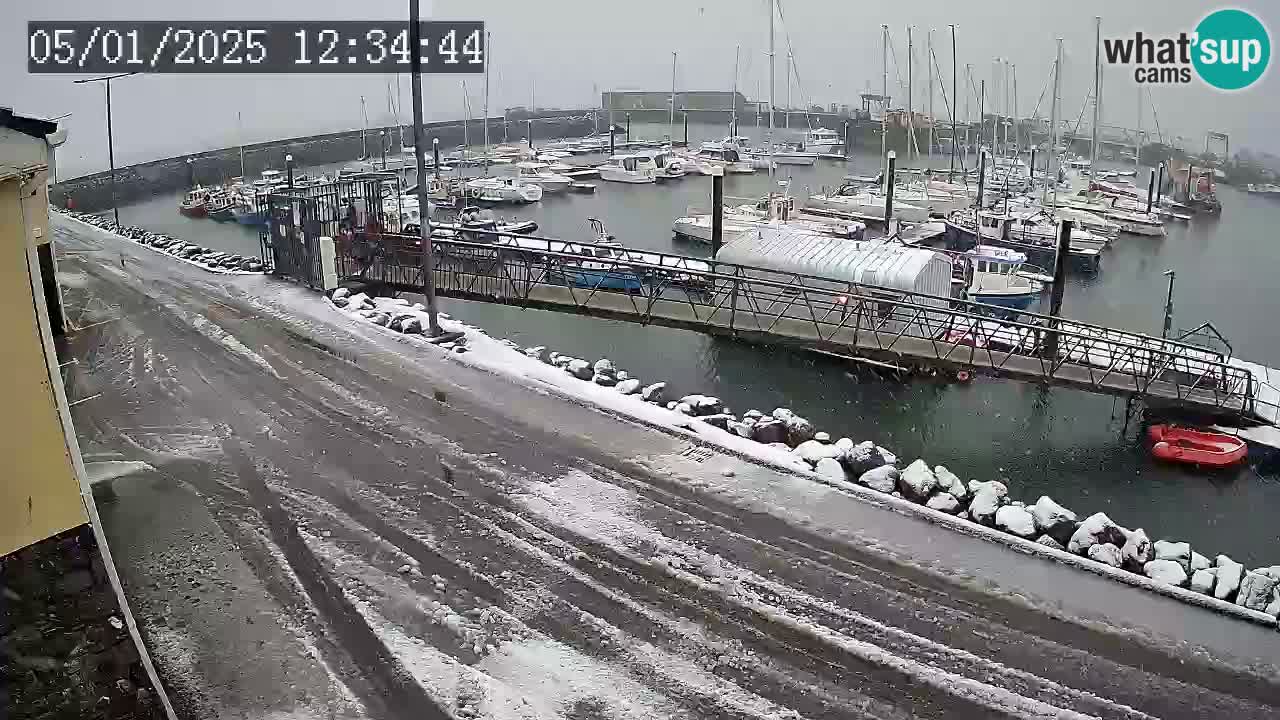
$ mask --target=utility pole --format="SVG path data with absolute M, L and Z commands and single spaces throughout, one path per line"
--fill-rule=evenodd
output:
M 486 31 L 485 38 L 484 93 L 484 103 L 483 111 L 484 115 L 483 128 L 484 158 L 484 175 L 487 176 L 489 172 L 490 156 L 489 124 L 490 68 L 490 56 L 491 46 L 490 33 Z
M 111 90 L 111 81 L 138 74 L 134 72 L 73 81 L 76 85 L 93 82 L 103 82 L 105 87 L 106 121 L 110 182 L 113 215 L 115 223 L 119 226 L 119 220 L 116 179 L 114 161 L 112 113 Z
M 955 167 L 957 136 L 957 120 L 958 108 L 956 54 L 955 24 L 950 24 L 951 33 L 953 89 L 950 114 L 952 130 L 951 137 L 951 152 L 948 181 L 953 183 Z
M 426 179 L 424 137 L 422 104 L 423 100 L 421 74 L 421 54 L 415 51 L 410 53 L 411 75 L 411 87 L 413 107 L 413 128 L 420 221 L 420 237 L 422 253 L 422 268 L 429 320 L 429 333 L 431 337 L 439 336 L 442 332 L 439 325 L 434 273 L 435 267 L 431 237 L 429 203 Z M 420 0 L 409 0 L 409 47 L 415 49 L 421 46 Z

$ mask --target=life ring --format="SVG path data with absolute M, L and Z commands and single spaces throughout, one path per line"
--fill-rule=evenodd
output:
M 956 378 L 959 382 L 966 383 L 970 381 L 972 377 L 970 372 L 966 370 L 961 370 L 956 373 Z

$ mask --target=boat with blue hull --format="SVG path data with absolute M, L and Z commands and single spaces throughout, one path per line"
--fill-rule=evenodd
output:
M 1052 283 L 1052 278 L 1044 269 L 1026 264 L 1027 256 L 1021 252 L 990 245 L 978 245 L 963 254 L 963 281 L 966 287 L 965 295 L 970 301 L 1016 310 L 1026 310 L 1039 298 L 1044 287 Z
M 985 211 L 975 214 L 971 209 L 950 213 L 945 222 L 944 242 L 947 249 L 962 253 L 982 244 L 1010 249 L 1025 255 L 1029 261 L 1046 268 L 1055 267 L 1057 260 L 1057 244 L 1051 241 L 1055 234 L 1044 233 L 1043 223 L 1037 224 L 1035 233 L 1027 232 L 1026 223 L 1018 223 L 1016 219 L 999 213 Z M 1104 241 L 1082 231 L 1076 231 L 1071 240 L 1067 267 L 1075 272 L 1098 273 L 1101 263 L 1101 249 L 1106 246 Z M 1014 224 L 1020 224 L 1017 230 L 1011 229 Z

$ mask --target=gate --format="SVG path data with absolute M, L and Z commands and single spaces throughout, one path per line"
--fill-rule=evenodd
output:
M 362 173 L 327 182 L 282 188 L 268 196 L 265 208 L 267 223 L 261 238 L 263 257 L 276 277 L 289 277 L 311 288 L 322 287 L 323 281 L 320 247 L 320 237 L 333 238 L 338 256 L 348 252 L 354 238 L 378 231 L 384 226 L 384 198 L 394 198 L 399 191 L 398 179 L 392 174 L 378 173 Z

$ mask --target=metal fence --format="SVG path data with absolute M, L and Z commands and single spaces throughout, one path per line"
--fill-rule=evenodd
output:
M 898 362 L 913 362 L 1103 393 L 1163 400 L 1193 409 L 1238 413 L 1251 411 L 1255 382 L 1249 370 L 1232 365 L 1224 354 L 1213 349 L 1085 323 L 955 299 L 856 284 L 843 281 L 614 246 L 489 232 L 458 238 L 434 238 L 436 288 L 442 296 L 554 310 L 804 346 Z M 402 290 L 419 291 L 423 286 L 421 243 L 415 236 L 385 235 L 370 241 L 359 255 L 339 257 L 340 275 L 360 277 Z
M 365 173 L 331 182 L 285 188 L 266 197 L 264 204 L 266 224 L 261 236 L 262 256 L 274 274 L 290 277 L 311 287 L 318 287 L 322 284 L 319 246 L 319 237 L 332 237 L 337 242 L 356 233 L 376 236 L 385 224 L 383 208 L 383 183 L 394 179 L 394 175 L 379 173 Z

